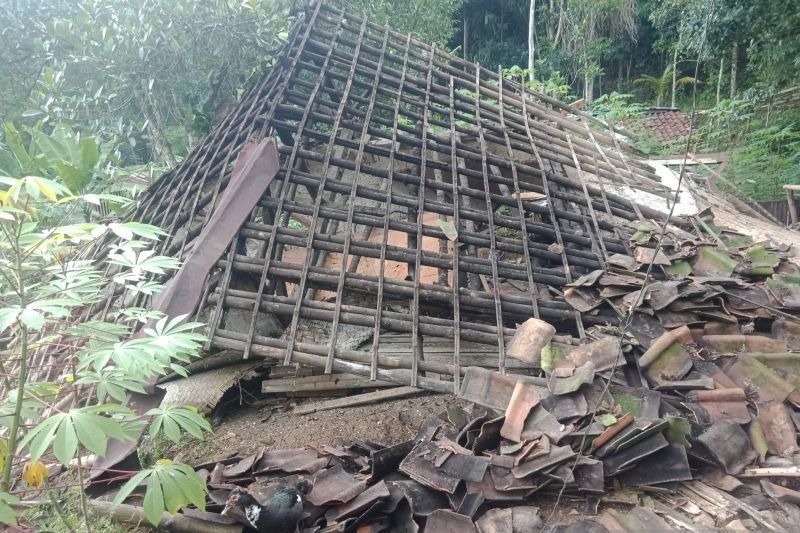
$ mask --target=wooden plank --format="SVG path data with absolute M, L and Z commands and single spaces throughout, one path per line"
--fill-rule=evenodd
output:
M 750 516 L 754 520 L 765 530 L 776 531 L 784 531 L 784 529 L 759 511 L 748 504 L 724 492 L 714 488 L 699 481 L 683 482 L 683 485 L 700 496 L 712 501 L 727 502 L 729 508 L 734 507 Z
M 525 191 L 527 192 L 522 192 L 518 194 L 513 192 L 510 197 L 516 200 L 518 196 L 521 200 L 532 201 L 546 199 L 546 195 L 537 192 L 531 191 Z
M 796 478 L 800 477 L 800 466 L 790 466 L 786 467 L 775 467 L 753 468 L 748 468 L 736 477 L 748 478 L 769 477 L 787 477 Z
M 692 166 L 706 164 L 719 164 L 723 162 L 713 158 L 706 157 L 692 158 L 691 157 L 686 159 L 686 166 Z M 653 158 L 646 161 L 661 164 L 667 166 L 674 166 L 683 165 L 684 159 L 682 158 Z
M 783 185 L 784 189 L 786 190 L 787 202 L 788 207 L 791 221 L 792 225 L 797 224 L 798 220 L 798 215 L 795 203 L 794 196 L 794 190 L 800 190 L 800 186 L 794 185 Z
M 294 409 L 294 414 L 301 415 L 322 411 L 370 404 L 388 400 L 400 399 L 420 393 L 424 391 L 415 387 L 405 386 L 379 391 L 373 392 L 346 397 L 312 404 L 303 406 L 299 406 Z
M 278 379 L 270 379 L 262 381 L 262 393 L 291 393 L 317 391 L 331 391 L 364 388 L 378 388 L 396 386 L 396 384 L 378 380 L 372 380 L 368 378 L 351 374 L 343 374 L 326 374 L 301 377 L 290 377 Z

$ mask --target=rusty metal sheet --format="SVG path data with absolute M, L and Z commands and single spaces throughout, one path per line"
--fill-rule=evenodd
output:
M 719 420 L 696 439 L 703 445 L 728 474 L 734 475 L 738 474 L 747 466 L 753 463 L 759 454 L 751 447 L 749 438 L 739 424 L 729 420 Z
M 270 450 L 265 452 L 257 463 L 254 469 L 256 473 L 264 473 L 277 471 L 281 471 L 289 473 L 301 472 L 314 473 L 327 467 L 330 461 L 330 457 L 326 456 L 320 457 L 317 451 L 311 448 L 298 448 L 296 449 Z
M 211 268 L 215 266 L 266 190 L 279 170 L 280 162 L 275 142 L 272 138 L 267 138 L 257 144 L 251 143 L 245 146 L 240 152 L 230 179 L 208 223 L 203 229 L 177 273 L 166 284 L 163 291 L 154 297 L 152 307 L 171 317 L 192 313 L 196 308 L 200 300 L 204 282 Z
M 529 384 L 519 381 L 516 385 L 505 413 L 505 420 L 500 432 L 501 436 L 506 439 L 516 442 L 520 441 L 521 435 L 525 422 L 532 408 L 540 402 L 540 398 L 535 387 Z
M 172 317 L 192 314 L 199 304 L 207 275 L 217 263 L 279 170 L 280 164 L 274 140 L 269 138 L 256 145 L 251 144 L 244 148 L 237 159 L 230 182 L 222 194 L 217 207 L 180 268 L 166 284 L 163 290 L 153 298 L 151 309 L 162 312 L 165 316 Z M 88 478 L 95 479 L 136 451 L 138 439 L 123 442 L 112 439 L 104 457 L 97 459 Z M 156 381 L 155 377 L 143 384 L 149 397 L 131 394 L 129 405 L 138 415 L 142 415 L 150 409 L 159 405 L 162 396 L 154 391 Z M 145 430 L 142 426 L 139 435 Z M 144 335 L 141 331 L 136 335 Z
M 784 403 L 780 402 L 767 402 L 758 406 L 758 421 L 763 431 L 768 447 L 768 451 L 773 454 L 781 456 L 789 456 L 798 450 L 797 439 L 797 433 L 788 409 Z
M 353 475 L 345 471 L 342 465 L 337 465 L 317 473 L 313 482 L 313 488 L 306 498 L 311 503 L 318 506 L 344 503 L 349 502 L 358 496 L 366 490 L 366 481 L 357 479 Z
M 446 533 L 477 533 L 477 530 L 471 518 L 446 509 L 440 509 L 429 515 L 426 525 L 426 531 Z
M 542 320 L 531 318 L 518 325 L 514 336 L 508 344 L 506 348 L 506 355 L 534 365 L 540 364 L 541 358 L 541 351 L 550 341 L 557 331 L 552 325 Z

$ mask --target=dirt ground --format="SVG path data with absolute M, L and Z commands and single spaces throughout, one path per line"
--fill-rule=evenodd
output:
M 458 399 L 454 395 L 425 393 L 415 397 L 357 407 L 319 412 L 306 415 L 293 415 L 294 406 L 320 401 L 326 398 L 306 398 L 300 399 L 278 398 L 261 401 L 254 405 L 238 407 L 229 410 L 206 442 L 180 449 L 180 459 L 189 462 L 225 453 L 237 452 L 243 455 L 254 453 L 263 446 L 274 449 L 330 445 L 356 440 L 368 440 L 386 445 L 398 443 L 414 436 L 419 426 L 427 417 L 445 412 L 450 407 L 461 407 L 470 413 L 472 404 Z M 584 502 L 563 500 L 553 514 L 554 498 L 542 498 L 529 503 L 540 508 L 542 518 L 550 525 L 570 523 L 586 517 L 582 512 Z
M 368 440 L 386 445 L 397 443 L 415 436 L 418 426 L 428 417 L 444 412 L 449 407 L 457 406 L 468 408 L 468 404 L 451 395 L 422 394 L 416 397 L 351 408 L 330 410 L 304 415 L 293 415 L 294 406 L 320 401 L 326 398 L 314 398 L 294 399 L 282 398 L 262 401 L 257 404 L 230 409 L 215 428 L 208 447 L 201 446 L 197 455 L 191 450 L 187 450 L 187 459 L 198 459 L 226 452 L 252 453 L 262 446 L 275 449 L 338 444 L 348 440 Z

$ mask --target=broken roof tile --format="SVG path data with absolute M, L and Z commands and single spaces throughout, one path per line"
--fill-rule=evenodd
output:
M 734 475 L 739 473 L 748 465 L 755 461 L 757 454 L 752 448 L 748 437 L 739 424 L 729 420 L 719 420 L 697 438 L 725 470 L 729 474 Z

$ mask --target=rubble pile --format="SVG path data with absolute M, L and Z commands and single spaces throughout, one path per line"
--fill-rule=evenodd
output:
M 800 466 L 796 461 L 797 442 L 796 381 L 800 376 L 800 355 L 787 351 L 800 337 L 800 327 L 786 321 L 776 321 L 773 336 L 704 334 L 684 326 L 663 335 L 650 344 L 657 349 L 643 372 L 647 377 L 656 376 L 654 388 L 628 386 L 614 377 L 610 383 L 601 375 L 615 364 L 608 355 L 619 342 L 619 337 L 604 336 L 565 355 L 555 369 L 575 368 L 569 376 L 559 369 L 542 378 L 504 375 L 477 367 L 467 369 L 460 396 L 475 403 L 470 413 L 456 407 L 426 420 L 413 439 L 389 447 L 370 442 L 356 442 L 346 446 L 262 451 L 252 456 L 223 458 L 196 465 L 209 485 L 209 511 L 220 510 L 234 486 L 244 486 L 262 502 L 281 487 L 307 478 L 313 486 L 306 500 L 302 531 L 534 531 L 548 516 L 536 507 L 558 499 L 583 502 L 583 514 L 600 516 L 571 526 L 599 531 L 636 531 L 648 527 L 666 529 L 695 523 L 708 527 L 750 525 L 758 529 L 783 530 L 799 515 L 800 492 L 795 492 Z M 519 330 L 530 331 L 534 323 Z
M 638 225 L 631 256 L 609 256 L 609 268 L 585 274 L 565 289 L 563 298 L 579 312 L 589 314 L 614 309 L 623 319 L 620 326 L 590 327 L 585 344 L 558 343 L 554 326 L 533 317 L 517 327 L 506 354 L 529 365 L 529 372 L 505 374 L 480 367 L 468 367 L 462 377 L 459 397 L 474 404 L 470 412 L 455 407 L 425 421 L 413 439 L 390 446 L 365 441 L 316 449 L 262 450 L 253 456 L 220 458 L 196 466 L 209 483 L 209 511 L 221 510 L 231 490 L 242 485 L 259 500 L 265 500 L 279 488 L 305 479 L 311 483 L 301 527 L 302 531 L 530 531 L 543 526 L 555 502 L 581 502 L 580 522 L 548 526 L 565 531 L 629 531 L 677 528 L 790 529 L 800 515 L 800 465 L 797 436 L 800 418 L 800 324 L 791 314 L 800 304 L 797 268 L 787 260 L 789 249 L 718 231 L 710 217 L 698 219 L 717 242 L 713 245 L 671 227 L 658 247 L 653 242 L 658 229 L 646 222 Z M 643 275 L 652 262 L 654 280 Z

